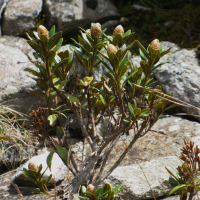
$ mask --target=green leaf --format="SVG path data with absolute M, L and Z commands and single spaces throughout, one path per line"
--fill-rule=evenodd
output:
M 81 188 L 82 193 L 85 195 L 86 195 L 86 188 L 87 187 L 83 186 Z
M 80 105 L 79 99 L 75 97 L 72 95 L 68 94 L 64 94 L 64 95 L 66 98 L 77 106 L 79 107 Z
M 0 140 L 9 140 L 9 137 L 5 136 L 0 136 Z
M 126 73 L 128 69 L 128 66 L 126 65 L 124 66 L 123 67 L 123 68 L 118 71 L 120 72 L 118 72 L 120 80 L 122 80 L 122 79 Z
M 35 37 L 39 42 L 40 38 L 37 32 L 33 31 L 33 33 Z
M 44 100 L 46 102 L 45 96 L 44 98 L 40 93 L 39 93 L 35 91 L 29 91 L 30 94 L 37 96 Z
M 51 42 L 49 44 L 49 49 L 51 49 L 55 46 L 57 45 L 57 44 L 60 40 L 62 36 L 62 31 L 61 31 L 56 34 L 55 35 Z
M 134 107 L 137 108 L 137 103 L 135 99 L 134 100 Z
M 35 187 L 31 187 L 21 186 L 18 188 L 22 189 L 33 190 L 40 191 L 40 188 Z
M 93 79 L 93 77 L 91 77 L 85 76 L 83 79 L 84 82 L 87 87 L 91 82 Z
M 50 37 L 54 36 L 55 32 L 55 25 L 53 25 L 49 32 L 49 37 Z
M 99 94 L 99 96 L 104 106 L 106 105 L 106 101 L 105 100 L 101 94 Z
M 64 135 L 63 130 L 61 126 L 57 126 L 56 129 L 56 134 L 59 140 L 61 140 L 63 136 Z
M 30 40 L 26 42 L 35 50 L 35 51 L 40 53 L 40 54 L 44 56 L 44 54 L 42 46 L 36 42 L 32 40 L 33 41 Z
M 103 73 L 109 78 L 110 78 L 111 81 L 117 85 L 118 83 L 116 79 L 112 73 L 107 72 Z
M 136 74 L 137 71 L 135 71 L 129 75 L 125 80 L 123 84 L 123 85 L 126 84 L 126 81 L 127 83 L 129 79 L 135 74 Z
M 147 51 L 138 40 L 134 41 L 136 42 L 143 53 L 146 57 L 148 60 L 149 58 L 149 56 Z
M 47 161 L 46 161 L 48 166 L 51 172 L 51 170 L 52 160 L 54 152 L 50 152 L 48 156 L 47 157 Z
M 63 42 L 63 38 L 61 38 L 54 49 L 52 49 L 56 52 L 61 46 Z
M 46 92 L 48 89 L 49 88 L 45 80 L 40 78 L 39 77 L 36 81 L 38 86 L 44 91 Z
M 118 46 L 120 48 L 122 45 L 123 39 L 121 35 L 122 34 L 117 34 L 114 38 L 112 43 L 113 43 L 114 46 Z
M 165 51 L 160 52 L 160 56 L 162 57 L 168 53 L 172 48 L 171 46 L 170 48 Z
M 141 109 L 139 108 L 134 108 L 134 113 L 136 117 L 140 116 L 141 112 Z
M 108 64 L 101 59 L 101 61 L 108 70 L 112 73 L 114 73 L 114 72 Z
M 42 34 L 40 37 L 40 41 L 44 44 L 42 45 L 46 45 L 48 42 L 48 37 L 47 39 L 46 35 Z
M 185 184 L 181 184 L 183 185 L 179 185 L 175 187 L 170 191 L 169 195 L 171 195 L 176 192 L 179 191 L 183 191 L 187 190 L 187 185 Z
M 114 198 L 115 194 L 114 190 L 113 192 L 112 190 L 106 199 L 108 200 L 112 200 Z
M 101 56 L 107 60 L 108 61 L 109 61 L 109 57 L 101 52 L 99 51 L 98 51 L 101 55 Z M 101 59 L 101 58 L 100 57 L 100 59 Z
M 123 68 L 124 65 L 129 61 L 128 54 L 129 53 L 127 53 L 124 59 L 120 62 L 119 67 L 119 69 Z
M 61 146 L 56 146 L 56 151 L 65 164 L 68 165 L 69 164 L 68 157 L 68 153 L 67 149 L 66 149 Z
M 23 70 L 27 71 L 33 75 L 38 77 L 42 78 L 40 73 L 39 73 L 36 71 L 30 68 L 26 68 Z
M 129 118 L 126 118 L 126 116 L 123 120 L 123 121 L 129 123 L 133 121 Z
M 132 106 L 128 101 L 128 108 L 130 113 L 135 117 L 135 115 L 134 110 Z
M 53 126 L 55 123 L 57 119 L 57 116 L 54 114 L 50 115 L 49 115 L 47 119 L 48 120 L 50 125 Z
M 74 43 L 83 49 L 84 49 L 87 54 L 91 54 L 90 53 L 84 46 L 77 42 L 72 38 L 71 38 L 74 42 Z
M 82 54 L 81 57 L 79 52 L 79 55 L 77 51 L 74 51 L 75 55 L 77 58 L 80 64 L 86 69 L 87 69 L 87 68 L 86 64 L 82 61 Z
M 64 59 L 57 64 L 52 70 L 52 72 L 53 74 L 56 70 L 64 65 L 67 65 L 69 58 L 66 58 Z
M 86 33 L 84 33 L 81 31 L 80 31 L 83 38 L 86 43 L 92 48 L 92 46 L 86 35 Z
M 123 190 L 123 189 L 126 187 L 122 185 L 124 184 L 121 184 L 117 186 L 112 190 L 116 193 L 114 194 L 116 194 Z
M 47 56 L 47 59 L 51 62 L 53 62 L 55 58 L 56 54 L 57 53 L 53 50 L 50 50 Z
M 170 186 L 174 188 L 175 187 L 180 184 L 174 179 L 174 178 L 170 176 L 169 179 L 169 184 L 172 185 Z
M 140 116 L 138 117 L 149 116 L 150 112 L 149 109 L 150 111 L 149 107 L 148 109 L 143 109 L 141 112 Z
M 180 184 L 181 184 L 181 182 L 178 177 L 177 177 L 166 167 L 165 167 L 169 174 Z

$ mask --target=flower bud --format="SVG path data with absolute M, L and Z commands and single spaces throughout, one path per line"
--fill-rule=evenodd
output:
M 38 164 L 37 166 L 34 162 L 30 161 L 28 165 L 28 169 L 33 170 L 37 172 L 38 172 Z
M 96 197 L 96 189 L 94 185 L 90 184 L 87 186 L 86 193 L 89 192 L 93 194 L 93 199 L 97 198 Z
M 90 29 L 87 29 L 86 31 L 90 36 L 91 34 L 91 33 Z
M 117 34 L 120 34 L 122 37 L 124 34 L 124 30 L 122 26 L 120 25 L 118 25 L 114 30 L 113 35 L 115 38 Z
M 42 25 L 40 25 L 37 30 L 38 34 L 38 35 L 40 38 L 42 34 L 46 36 L 48 38 L 49 38 L 48 34 L 48 30 Z
M 109 57 L 112 51 L 114 54 L 116 54 L 117 50 L 117 49 L 114 45 L 110 44 L 109 43 L 107 50 L 107 54 Z
M 103 191 L 106 192 L 110 191 L 111 192 L 112 191 L 112 187 L 109 182 L 104 182 L 103 187 Z
M 97 37 L 99 38 L 101 33 L 101 25 L 99 23 L 95 23 L 92 27 L 91 30 L 91 34 L 92 38 Z
M 153 40 L 150 44 L 151 48 L 155 50 L 154 51 L 160 50 L 160 44 L 158 39 Z

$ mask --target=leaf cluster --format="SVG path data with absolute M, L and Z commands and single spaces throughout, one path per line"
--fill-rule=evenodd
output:
M 181 150 L 181 154 L 180 158 L 184 163 L 180 166 L 176 168 L 174 167 L 170 164 L 170 165 L 174 170 L 177 174 L 173 174 L 168 168 L 166 168 L 169 174 L 170 174 L 169 181 L 170 185 L 172 186 L 172 190 L 170 192 L 168 196 L 174 193 L 179 193 L 181 199 L 187 199 L 187 195 L 189 192 L 189 198 L 190 200 L 196 195 L 199 190 L 200 192 L 200 158 L 198 154 L 200 153 L 200 148 L 199 150 L 198 146 L 194 147 L 194 143 L 190 141 L 184 141 L 185 145 Z

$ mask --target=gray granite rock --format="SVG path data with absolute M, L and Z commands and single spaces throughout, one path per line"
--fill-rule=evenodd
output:
M 33 50 L 30 48 L 25 39 L 20 38 L 11 36 L 4 36 L 0 38 L 0 78 L 1 82 L 0 87 L 0 102 L 5 102 L 5 105 L 12 105 L 15 110 L 28 114 L 32 110 L 28 110 L 31 108 L 34 109 L 40 106 L 46 105 L 44 103 L 39 97 L 35 97 L 27 91 L 35 89 L 36 85 L 34 80 L 28 77 L 29 73 L 23 70 L 28 67 L 37 70 L 34 64 L 30 62 L 29 58 L 25 55 L 28 54 L 33 53 Z
M 70 0 L 64 1 L 58 0 L 60 1 L 54 0 L 44 0 L 44 12 L 48 19 L 48 22 L 47 27 L 50 28 L 54 25 L 56 25 L 56 27 L 57 31 L 62 29 L 63 33 L 65 33 L 76 30 L 78 30 L 78 27 L 86 28 L 90 28 L 90 23 L 99 21 L 98 22 L 117 19 L 121 18 L 115 6 L 108 0 L 92 0 L 94 1 L 89 0 L 83 1 L 85 0 Z M 96 2 L 96 5 L 93 4 Z
M 32 1 L 28 0 L 10 0 L 7 5 L 4 12 L 3 19 L 2 30 L 3 34 L 8 35 L 13 35 L 19 33 L 21 32 L 19 31 L 29 30 L 35 27 L 35 25 L 34 21 L 39 15 L 39 14 L 42 10 L 43 1 L 41 0 L 36 0 Z
M 113 187 L 115 187 L 118 185 L 122 183 L 125 187 L 123 191 L 119 195 L 123 200 L 127 200 L 152 199 L 153 197 L 151 190 L 152 189 L 153 192 L 156 198 L 166 195 L 170 192 L 171 188 L 169 184 L 169 175 L 166 169 L 164 168 L 166 167 L 170 168 L 168 164 L 169 163 L 173 164 L 176 167 L 182 164 L 181 163 L 180 161 L 177 157 L 173 156 L 169 156 L 169 157 L 154 159 L 148 162 L 140 163 L 140 167 L 136 164 L 129 166 L 117 167 L 112 173 L 106 180 L 106 181 L 110 182 Z M 147 179 L 151 187 L 151 189 L 150 188 L 147 182 Z

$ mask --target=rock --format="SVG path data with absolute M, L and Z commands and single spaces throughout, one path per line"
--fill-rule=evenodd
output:
M 65 33 L 79 30 L 76 28 L 80 27 L 85 28 L 90 28 L 91 21 L 92 22 L 100 22 L 100 23 L 104 21 L 117 19 L 121 18 L 115 6 L 108 0 L 86 0 L 88 1 L 80 0 L 69 0 L 65 1 L 49 0 L 44 0 L 44 12 L 48 20 L 47 26 L 49 30 L 53 25 L 56 25 L 56 29 L 57 31 L 62 30 L 64 34 Z
M 171 188 L 169 184 L 169 174 L 165 168 L 166 167 L 170 169 L 171 169 L 168 163 L 170 163 L 176 167 L 180 165 L 181 165 L 181 161 L 176 157 L 174 156 L 171 156 L 167 157 L 161 158 L 150 160 L 152 161 L 140 163 L 140 167 L 136 164 L 129 166 L 117 167 L 106 180 L 106 181 L 110 182 L 113 188 L 117 186 L 122 183 L 125 187 L 123 191 L 119 196 L 124 200 L 128 200 L 135 199 L 133 200 L 146 199 L 152 199 L 153 197 L 151 190 L 147 182 L 148 179 L 148 181 L 156 198 L 166 195 L 170 192 Z
M 197 58 L 196 59 L 196 54 L 195 50 L 180 49 L 177 45 L 170 42 L 161 42 L 165 49 L 172 47 L 172 50 L 159 61 L 161 62 L 169 60 L 171 61 L 163 65 L 156 70 L 163 70 L 163 72 L 156 74 L 156 78 L 163 89 L 164 93 L 171 93 L 172 96 L 180 100 L 184 101 L 193 105 L 200 109 L 199 98 L 200 100 L 200 71 L 199 62 Z M 199 114 L 199 112 L 185 107 L 180 107 L 175 109 L 179 112 L 183 111 L 190 114 L 197 115 Z M 140 60 L 139 56 L 132 59 L 132 60 L 139 64 Z M 200 120 L 197 116 L 195 116 L 197 120 Z
M 102 25 L 102 29 L 103 31 L 106 27 L 107 30 L 105 31 L 107 32 L 113 33 L 114 30 L 117 25 L 119 25 L 120 21 L 119 23 L 119 20 L 111 20 L 109 21 L 108 21 L 103 24 Z
M 46 179 L 52 174 L 52 178 L 49 183 L 49 185 L 53 185 L 58 182 L 63 181 L 66 176 L 68 170 L 67 166 L 66 166 L 58 155 L 57 153 L 54 153 L 52 160 L 51 170 L 50 172 L 49 167 L 44 174 L 43 178 Z M 19 167 L 16 173 L 13 177 L 12 179 L 15 184 L 23 186 L 30 185 L 36 186 L 31 182 L 29 180 L 22 176 L 20 175 L 22 174 L 21 170 L 24 168 L 28 169 L 28 165 L 30 161 L 34 162 L 35 164 L 39 166 L 41 163 L 43 167 L 41 173 L 43 173 L 47 167 L 46 160 L 50 152 L 45 152 L 47 153 L 36 156 L 33 157 L 23 165 Z
M 36 0 L 32 1 L 28 0 L 10 0 L 7 5 L 4 12 L 3 16 L 3 20 L 2 29 L 3 34 L 8 35 L 13 35 L 19 33 L 21 32 L 19 31 L 29 30 L 35 28 L 35 21 L 34 23 L 35 18 L 37 18 L 39 14 L 42 10 L 42 6 L 43 2 L 42 0 Z
M 137 10 L 147 11 L 151 11 L 153 9 L 146 7 L 135 4 L 133 4 L 132 7 Z
M 11 108 L 17 109 L 16 110 L 27 114 L 30 112 L 29 108 L 35 109 L 39 106 L 43 106 L 46 104 L 41 99 L 30 94 L 28 91 L 35 89 L 35 82 L 32 78 L 28 77 L 29 73 L 23 70 L 28 67 L 37 70 L 37 69 L 33 63 L 31 63 L 26 54 L 34 51 L 30 48 L 25 39 L 20 38 L 11 36 L 4 36 L 0 38 L 0 77 L 1 81 L 0 90 L 0 102 L 5 102 L 5 105 L 15 105 Z

